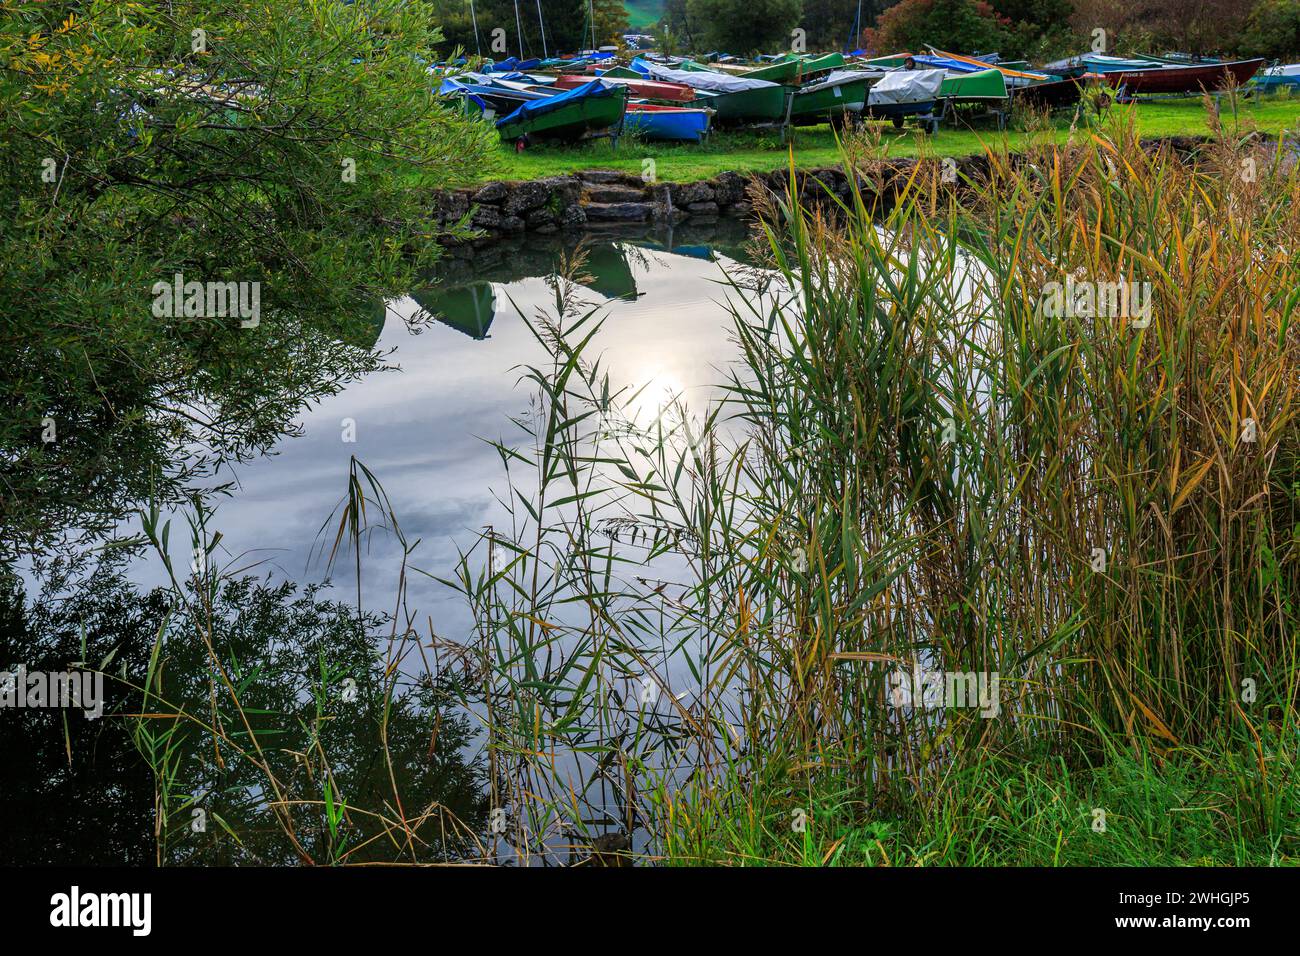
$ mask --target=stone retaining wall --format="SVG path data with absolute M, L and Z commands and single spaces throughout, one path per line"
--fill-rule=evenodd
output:
M 490 182 L 481 186 L 437 193 L 433 207 L 436 227 L 444 229 L 468 216 L 476 238 L 443 237 L 445 244 L 481 247 L 505 237 L 529 233 L 546 234 L 597 227 L 603 224 L 660 223 L 675 225 L 690 220 L 709 220 L 727 216 L 751 217 L 764 191 L 777 198 L 786 195 L 790 173 L 783 168 L 772 172 L 748 173 L 725 172 L 711 179 L 687 183 L 646 183 L 634 176 L 610 170 L 593 170 L 521 182 Z M 831 203 L 829 192 L 843 199 L 852 192 L 846 175 L 841 167 L 796 170 L 796 186 L 804 203 Z M 918 159 L 902 158 L 879 162 L 870 182 L 860 177 L 859 187 L 867 197 L 876 195 L 886 207 L 915 169 Z M 1150 152 L 1167 146 L 1180 156 L 1189 156 L 1208 141 L 1200 137 L 1174 137 L 1142 141 Z M 982 155 L 956 158 L 957 182 L 982 180 L 988 173 L 988 159 Z

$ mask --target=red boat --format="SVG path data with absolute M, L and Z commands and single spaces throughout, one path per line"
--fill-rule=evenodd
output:
M 1128 94 L 1167 93 L 1191 93 L 1240 87 L 1246 84 L 1265 63 L 1263 58 L 1249 60 L 1186 66 L 1176 65 L 1154 66 L 1149 69 L 1109 72 L 1103 74 L 1104 81 L 1113 87 L 1124 86 Z
M 698 94 L 690 87 L 676 83 L 637 79 L 604 76 L 600 77 L 603 82 L 626 85 L 631 96 L 648 99 L 672 102 L 690 102 L 695 100 Z M 561 75 L 555 79 L 554 87 L 561 90 L 572 89 L 591 81 L 589 77 L 582 77 L 574 75 Z

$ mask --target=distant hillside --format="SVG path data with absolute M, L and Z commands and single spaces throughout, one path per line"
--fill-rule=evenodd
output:
M 663 16 L 665 0 L 624 0 L 624 4 L 628 14 L 630 26 L 633 30 L 642 29 L 651 25 L 656 22 Z

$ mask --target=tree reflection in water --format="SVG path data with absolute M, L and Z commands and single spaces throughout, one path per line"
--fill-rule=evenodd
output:
M 0 710 L 0 814 L 10 825 L 0 829 L 0 862 L 118 864 L 276 864 L 377 861 L 435 862 L 477 854 L 473 833 L 485 827 L 484 771 L 479 758 L 467 756 L 471 726 L 447 705 L 443 687 L 401 679 L 386 701 L 384 660 L 373 649 L 384 622 L 370 617 L 363 632 L 351 607 L 322 599 L 316 589 L 245 579 L 225 582 L 211 611 L 212 641 L 249 724 L 235 712 L 204 642 L 195 638 L 194 623 L 172 610 L 169 591 L 141 591 L 125 580 L 117 563 L 110 560 L 87 575 L 74 576 L 65 565 L 54 567 L 39 598 L 27 602 L 19 579 L 7 574 L 0 586 L 0 661 L 55 672 L 81 661 L 105 671 L 105 715 L 94 721 L 71 709 Z M 282 819 L 272 810 L 265 773 L 239 751 L 249 749 L 251 728 L 289 808 Z M 161 697 L 142 698 L 157 640 L 153 687 Z M 287 836 L 281 819 L 291 826 L 301 854 Z M 406 828 L 391 826 L 404 815 Z

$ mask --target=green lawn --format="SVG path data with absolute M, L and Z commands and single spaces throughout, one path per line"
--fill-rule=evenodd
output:
M 606 139 L 579 145 L 534 146 L 517 155 L 506 143 L 501 146 L 497 166 L 483 169 L 478 181 L 497 179 L 528 179 L 595 168 L 620 169 L 640 176 L 645 159 L 653 159 L 658 180 L 685 181 L 708 178 L 724 171 L 759 171 L 775 169 L 787 163 L 787 147 L 777 132 L 718 132 L 703 144 L 676 145 L 640 142 L 624 137 L 615 151 Z M 940 156 L 961 156 L 983 152 L 986 143 L 997 143 L 1004 135 L 1013 147 L 1027 136 L 1013 129 L 1003 134 L 990 126 L 982 129 L 945 129 L 929 138 L 911 129 L 896 132 L 889 123 L 878 123 L 887 156 L 910 156 L 925 148 Z M 1181 101 L 1112 107 L 1113 111 L 1135 111 L 1142 136 L 1194 135 L 1209 132 L 1203 101 L 1191 98 Z M 1237 122 L 1273 133 L 1296 126 L 1300 120 L 1300 97 L 1276 96 L 1239 102 Z M 797 165 L 804 167 L 835 165 L 839 159 L 834 132 L 826 125 L 796 129 L 792 141 Z M 1068 136 L 1069 118 L 1058 121 L 1055 136 L 1062 141 Z M 1225 102 L 1223 123 L 1231 129 L 1232 117 Z

